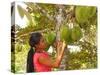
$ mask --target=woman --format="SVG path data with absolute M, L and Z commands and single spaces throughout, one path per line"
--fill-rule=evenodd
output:
M 29 53 L 28 51 L 27 64 L 27 70 L 28 74 L 30 72 L 46 72 L 51 71 L 52 68 L 59 67 L 61 61 L 65 46 L 66 46 L 65 43 L 59 42 L 57 44 L 57 56 L 55 60 L 51 59 L 51 58 L 47 52 L 45 51 L 46 47 L 46 44 L 41 34 L 39 33 L 32 33 L 29 41 L 30 48 L 31 46 Z

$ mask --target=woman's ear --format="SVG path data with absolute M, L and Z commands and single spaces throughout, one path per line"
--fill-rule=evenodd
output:
M 36 44 L 35 47 L 36 48 L 39 46 Z
M 32 48 L 35 50 L 35 47 Z
M 41 43 L 39 43 L 35 45 L 35 48 L 38 48 L 40 44 Z

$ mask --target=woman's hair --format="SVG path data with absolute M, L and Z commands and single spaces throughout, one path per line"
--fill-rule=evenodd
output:
M 35 49 L 35 45 L 39 43 L 42 36 L 40 33 L 32 33 L 29 40 L 30 49 L 28 53 L 27 60 L 27 73 L 34 72 L 34 65 L 33 61 L 34 59 L 33 58 L 35 51 L 33 48 L 34 47 Z

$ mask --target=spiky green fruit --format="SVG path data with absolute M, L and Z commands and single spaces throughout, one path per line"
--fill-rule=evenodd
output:
M 74 42 L 80 40 L 82 36 L 82 31 L 80 27 L 78 26 L 74 26 L 76 27 L 73 27 L 71 35 L 71 39 L 72 38 Z
M 88 23 L 89 19 L 93 18 L 96 13 L 96 7 L 83 6 L 77 6 L 75 9 L 75 17 L 78 23 L 82 24 L 83 23 Z
M 47 34 L 46 37 L 46 42 L 50 45 L 52 45 L 55 40 L 56 36 L 57 35 L 53 32 L 51 32 Z

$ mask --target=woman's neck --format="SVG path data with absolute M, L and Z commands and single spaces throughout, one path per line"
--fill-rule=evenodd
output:
M 35 48 L 36 52 L 43 52 L 45 50 L 37 48 L 36 49 Z

